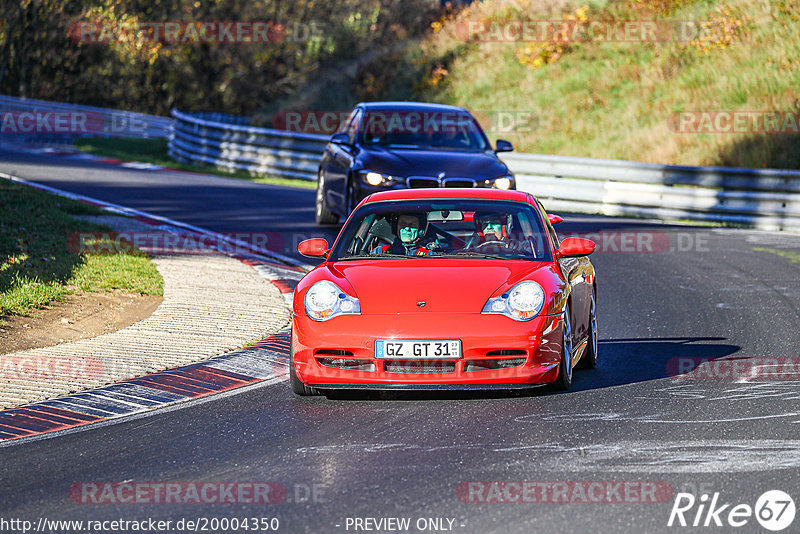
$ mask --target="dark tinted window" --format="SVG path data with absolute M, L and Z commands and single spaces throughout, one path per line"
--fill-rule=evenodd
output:
M 418 148 L 425 149 L 473 151 L 486 150 L 488 146 L 486 139 L 474 118 L 469 113 L 454 111 L 431 111 L 371 110 L 365 115 L 361 129 L 361 140 L 362 144 L 399 148 Z
M 543 226 L 535 208 L 527 203 L 520 202 L 459 199 L 434 199 L 368 203 L 358 209 L 351 217 L 335 244 L 329 260 L 333 261 L 367 257 L 389 259 L 394 257 L 410 255 L 421 247 L 428 253 L 414 257 L 424 258 L 440 257 L 453 258 L 468 257 L 552 261 L 547 232 Z M 407 221 L 409 216 L 416 218 L 414 226 L 418 230 L 413 238 L 402 236 L 398 228 L 399 221 Z

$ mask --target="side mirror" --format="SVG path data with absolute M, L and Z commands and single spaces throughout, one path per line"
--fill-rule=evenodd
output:
M 330 137 L 330 143 L 345 145 L 350 145 L 349 139 L 349 135 L 343 132 L 334 134 Z
M 580 257 L 590 255 L 594 250 L 596 245 L 593 241 L 582 238 L 567 238 L 562 241 L 560 246 L 556 253 L 556 257 Z
M 563 218 L 557 215 L 553 214 L 548 214 L 548 218 L 551 225 L 556 225 L 563 222 Z
M 318 258 L 327 258 L 330 251 L 327 242 L 324 238 L 313 238 L 300 242 L 298 245 L 298 252 L 304 256 Z
M 496 145 L 496 152 L 509 152 L 514 150 L 512 143 L 506 140 L 502 139 L 498 139 Z

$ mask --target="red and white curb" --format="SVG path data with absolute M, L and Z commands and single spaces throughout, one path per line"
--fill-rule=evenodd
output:
M 87 425 L 134 415 L 255 384 L 267 385 L 288 380 L 288 359 L 291 340 L 289 326 L 250 346 L 200 362 L 17 408 L 0 411 L 0 446 L 26 441 L 47 434 L 58 433 Z M 221 247 L 212 247 L 249 265 L 278 288 L 290 307 L 296 285 L 310 267 L 294 259 L 212 231 L 133 209 L 35 183 L 0 172 L 0 177 L 68 198 L 88 203 L 110 212 L 133 217 L 162 231 L 211 238 L 212 242 L 231 245 L 244 252 L 232 253 Z

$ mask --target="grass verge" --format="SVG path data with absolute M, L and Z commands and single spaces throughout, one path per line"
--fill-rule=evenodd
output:
M 230 178 L 244 179 L 259 183 L 312 189 L 316 187 L 316 182 L 296 179 L 273 177 L 256 176 L 244 171 L 229 171 L 214 166 L 187 164 L 176 161 L 169 156 L 167 141 L 162 139 L 140 139 L 91 137 L 76 140 L 73 144 L 77 149 L 97 155 L 127 161 L 134 161 L 148 163 L 186 171 L 217 175 Z
M 134 249 L 130 252 L 113 254 L 93 254 L 75 250 L 67 244 L 70 234 L 81 232 L 111 232 L 107 227 L 76 219 L 70 215 L 108 215 L 101 210 L 79 202 L 62 198 L 7 180 L 0 180 L 0 320 L 7 315 L 23 315 L 76 291 L 90 292 L 119 290 L 149 295 L 163 295 L 163 280 L 154 265 L 144 253 Z

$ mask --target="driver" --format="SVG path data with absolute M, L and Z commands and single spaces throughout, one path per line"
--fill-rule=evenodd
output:
M 430 255 L 432 251 L 421 243 L 427 229 L 427 213 L 410 212 L 393 216 L 392 219 L 393 232 L 396 237 L 391 245 L 384 245 L 376 247 L 370 253 L 388 253 L 401 255 L 418 256 Z
M 508 248 L 511 246 L 510 229 L 510 216 L 504 213 L 496 212 L 475 212 L 474 217 L 477 235 L 477 239 L 471 241 L 470 246 L 475 247 L 479 246 L 485 243 L 491 243 L 496 246 Z

